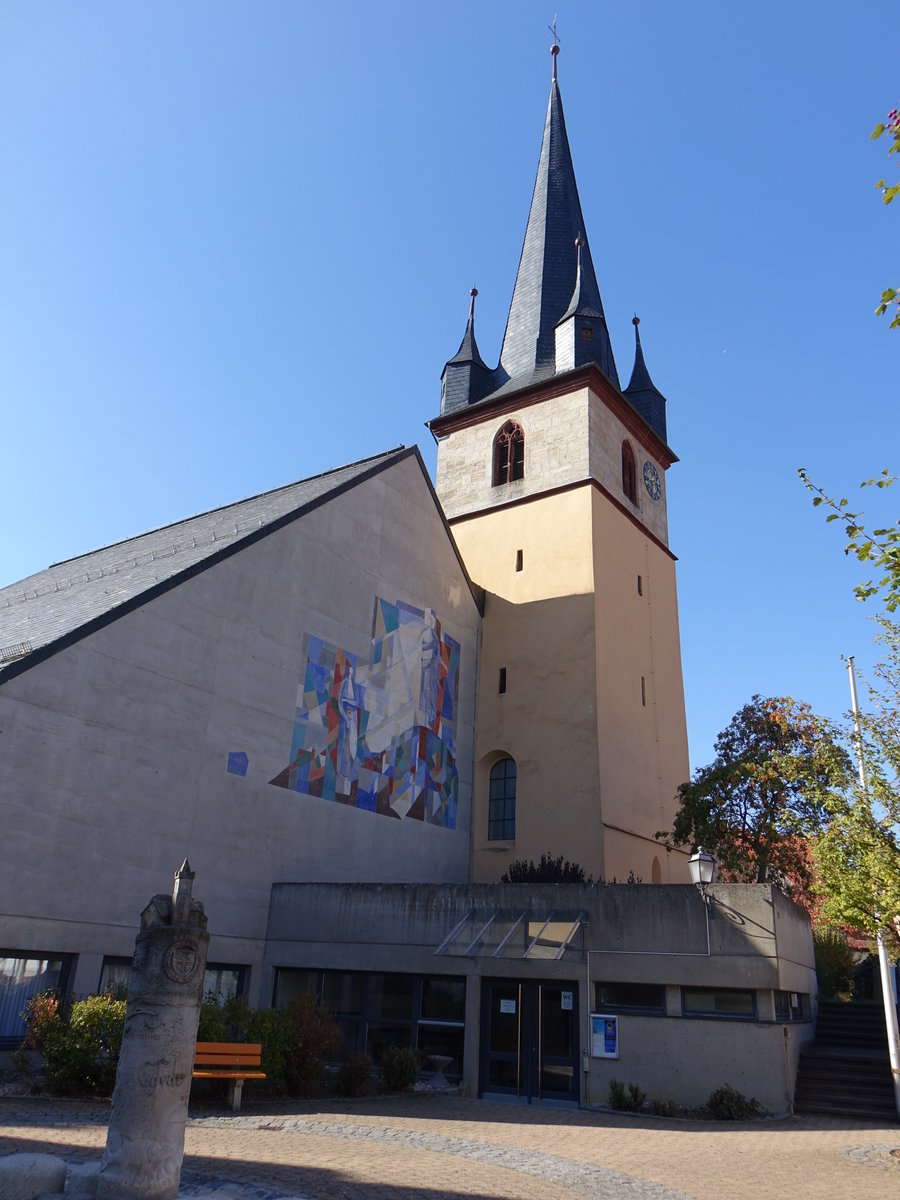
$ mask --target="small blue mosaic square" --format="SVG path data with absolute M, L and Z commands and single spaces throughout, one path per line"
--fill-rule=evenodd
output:
M 245 777 L 248 769 L 249 761 L 247 754 L 244 752 L 228 752 L 226 772 L 239 776 Z

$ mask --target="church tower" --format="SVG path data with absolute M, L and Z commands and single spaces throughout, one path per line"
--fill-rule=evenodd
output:
M 554 45 L 552 82 L 535 187 L 499 364 L 492 370 L 481 357 L 475 338 L 475 288 L 461 348 L 443 369 L 441 414 L 428 423 L 438 443 L 437 491 L 470 575 L 486 591 L 478 693 L 471 874 L 475 882 L 498 880 L 511 861 L 550 853 L 578 863 L 595 877 L 676 883 L 688 878 L 680 855 L 667 856 L 652 835 L 672 825 L 677 787 L 689 774 L 673 555 L 667 542 L 666 471 L 677 459 L 666 443 L 665 399 L 649 378 L 635 317 L 635 365 L 627 388 L 620 385 L 579 200 L 557 78 L 558 45 Z

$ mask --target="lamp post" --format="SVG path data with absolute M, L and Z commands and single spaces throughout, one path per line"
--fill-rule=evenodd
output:
M 692 881 L 700 893 L 706 908 L 710 907 L 712 900 L 709 890 L 714 878 L 715 868 L 716 863 L 714 857 L 705 850 L 701 845 L 691 857 L 688 864 Z

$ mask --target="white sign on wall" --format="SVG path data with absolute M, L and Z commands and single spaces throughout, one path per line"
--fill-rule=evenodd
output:
M 570 990 L 563 990 L 561 993 L 561 1010 L 573 1010 L 573 992 Z
M 500 999 L 500 1013 L 515 1014 L 516 1012 L 516 999 Z

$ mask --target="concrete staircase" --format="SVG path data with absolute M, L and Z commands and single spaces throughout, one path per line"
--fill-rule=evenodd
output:
M 892 1124 L 900 1123 L 895 1103 L 882 1004 L 820 1000 L 818 1010 L 814 1043 L 800 1054 L 794 1104 L 796 1113 L 828 1115 L 880 1121 Z

